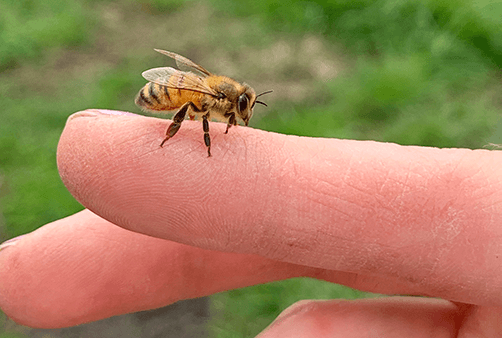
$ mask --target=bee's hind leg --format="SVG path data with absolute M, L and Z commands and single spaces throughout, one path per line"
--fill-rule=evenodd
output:
M 208 115 L 210 114 L 205 114 L 207 115 L 203 115 L 203 121 L 204 139 L 205 144 L 207 147 L 208 153 L 208 157 L 211 157 L 210 149 L 211 145 L 209 132 L 209 128 Z
M 166 132 L 166 136 L 162 142 L 160 146 L 162 147 L 164 143 L 175 135 L 181 126 L 181 124 L 185 118 L 187 112 L 189 107 L 191 107 L 193 111 L 199 111 L 199 110 L 192 102 L 188 102 L 181 106 L 181 107 L 178 111 L 173 117 L 173 121 L 169 126 Z

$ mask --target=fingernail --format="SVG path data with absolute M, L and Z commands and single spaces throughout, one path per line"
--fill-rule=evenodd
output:
M 77 112 L 69 116 L 68 121 L 69 121 L 76 118 L 85 117 L 111 116 L 141 116 L 139 115 L 128 112 L 119 111 L 103 109 L 88 109 L 83 111 Z
M 15 237 L 6 241 L 1 244 L 0 245 L 0 251 L 1 251 L 6 248 L 10 246 L 14 246 L 21 238 L 27 236 L 25 235 L 21 235 L 16 237 Z

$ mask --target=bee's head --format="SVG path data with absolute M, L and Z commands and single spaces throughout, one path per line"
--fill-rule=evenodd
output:
M 246 85 L 245 86 L 246 90 L 238 97 L 237 107 L 237 111 L 238 115 L 244 122 L 247 127 L 251 118 L 253 114 L 253 110 L 255 103 L 259 103 L 263 105 L 268 106 L 263 102 L 256 99 L 260 96 L 272 92 L 270 91 L 264 92 L 256 96 L 254 89 Z

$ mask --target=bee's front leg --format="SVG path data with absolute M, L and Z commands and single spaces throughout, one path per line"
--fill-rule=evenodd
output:
M 227 127 L 225 133 L 226 134 L 227 134 L 229 129 L 232 125 L 236 125 L 236 121 L 235 114 L 231 114 L 227 123 Z
M 181 124 L 185 118 L 187 112 L 189 107 L 193 110 L 192 111 L 198 112 L 199 110 L 193 103 L 189 101 L 181 106 L 177 113 L 173 116 L 173 121 L 169 126 L 166 132 L 166 136 L 164 140 L 162 142 L 160 146 L 162 147 L 164 143 L 175 135 L 181 126 Z

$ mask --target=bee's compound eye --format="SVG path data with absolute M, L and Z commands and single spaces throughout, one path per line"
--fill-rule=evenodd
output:
M 240 97 L 239 95 L 238 106 L 240 112 L 244 112 L 247 109 L 249 101 L 247 96 L 244 94 L 243 93 Z

